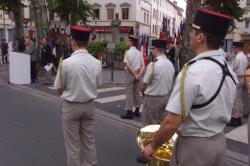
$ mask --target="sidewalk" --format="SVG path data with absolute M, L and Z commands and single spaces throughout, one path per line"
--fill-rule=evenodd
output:
M 227 141 L 227 161 L 226 166 L 248 166 L 248 158 L 247 154 L 249 154 L 248 151 L 247 144 L 248 146 L 248 141 L 246 141 L 249 138 L 246 138 L 246 126 L 248 125 L 244 125 L 244 131 L 240 128 L 226 128 L 226 133 L 232 132 L 233 133 L 228 135 L 232 137 L 233 138 L 228 138 Z M 104 68 L 106 69 L 103 69 L 103 84 L 106 85 L 111 86 L 109 85 L 115 86 L 119 86 L 124 85 L 125 76 L 124 74 L 124 70 L 114 70 L 114 80 L 112 83 L 111 78 L 111 71 L 112 70 Z M 8 83 L 8 65 L 4 65 L 0 64 L 0 79 L 4 80 Z M 250 103 L 248 99 L 248 95 L 246 94 L 242 97 L 244 97 L 244 111 L 248 111 L 250 107 Z M 39 85 L 40 86 L 44 88 L 42 90 L 41 88 L 41 93 L 48 94 L 48 88 L 42 85 Z M 244 133 L 245 141 L 241 141 L 241 140 L 236 137 L 235 138 L 237 139 L 231 139 L 234 138 L 233 134 L 240 136 L 238 137 L 243 137 L 242 132 Z M 34 84 L 36 85 L 26 85 L 23 87 L 27 87 L 27 91 L 29 88 L 30 90 L 35 88 L 33 87 L 38 86 L 38 85 Z M 121 119 L 116 115 L 111 114 L 113 115 L 110 116 L 117 116 L 116 120 L 118 121 Z M 244 117 L 244 123 L 246 123 L 246 119 Z

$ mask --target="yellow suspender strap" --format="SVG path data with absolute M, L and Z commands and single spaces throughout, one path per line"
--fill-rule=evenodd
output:
M 189 65 L 187 64 L 186 63 L 183 67 L 182 72 L 181 82 L 180 89 L 180 99 L 181 109 L 182 117 L 182 121 L 183 123 L 185 119 L 187 114 L 186 112 L 185 103 L 185 99 L 184 95 L 185 96 L 184 92 L 184 88 L 186 75 Z
M 61 87 L 61 89 L 64 89 L 63 81 L 62 76 L 62 67 L 63 59 L 61 56 L 59 64 L 59 76 Z
M 153 62 L 152 65 L 152 72 L 149 79 L 149 83 L 147 84 L 151 84 L 154 78 L 155 66 L 155 62 Z

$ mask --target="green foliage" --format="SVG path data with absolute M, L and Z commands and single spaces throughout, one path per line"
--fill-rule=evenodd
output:
M 94 56 L 97 57 L 97 54 L 101 52 L 106 50 L 108 43 L 109 42 L 105 40 L 103 41 L 90 42 L 90 43 L 87 49 L 89 53 L 90 53 Z
M 231 16 L 236 20 L 240 22 L 243 21 L 243 15 L 247 13 L 247 10 L 243 8 L 240 7 L 240 2 L 243 0 L 206 0 L 205 4 L 202 6 L 204 6 L 215 11 Z M 235 22 L 232 23 L 233 27 L 234 29 L 235 27 Z
M 115 55 L 122 56 L 123 56 L 128 48 L 127 43 L 123 41 L 119 41 L 121 42 L 116 43 L 115 50 Z
M 13 12 L 17 11 L 20 7 L 20 6 L 25 7 L 25 5 L 20 1 L 22 0 L 0 0 L 0 10 L 2 10 L 6 12 L 6 13 Z
M 76 10 L 73 5 L 74 1 L 72 0 L 47 0 L 48 8 L 50 12 L 57 13 L 58 16 L 64 21 L 68 24 L 70 23 L 70 17 L 69 17 L 72 12 L 72 11 Z M 92 16 L 93 12 L 93 8 L 91 4 L 88 3 L 81 0 L 79 2 L 79 10 L 77 16 L 77 20 L 81 22 L 81 24 L 87 24 L 88 20 L 88 18 Z

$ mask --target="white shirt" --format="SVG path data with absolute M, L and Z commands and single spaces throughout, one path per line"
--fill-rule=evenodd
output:
M 97 96 L 97 85 L 101 85 L 102 80 L 101 73 L 102 69 L 101 62 L 95 58 L 90 54 L 88 52 L 86 49 L 82 49 L 75 51 L 70 57 L 63 61 L 62 68 L 62 80 L 64 87 L 64 91 L 61 97 L 66 100 L 70 102 L 79 102 L 83 103 L 91 100 L 96 98 Z M 61 87 L 61 83 L 59 73 L 59 69 L 54 83 L 54 87 L 58 89 L 62 88 Z
M 220 56 L 221 55 L 226 59 L 228 55 L 227 54 L 222 48 L 219 48 L 218 51 L 220 52 Z
M 124 63 L 129 63 L 134 71 L 136 71 L 140 69 L 142 64 L 144 63 L 144 61 L 142 53 L 138 50 L 137 51 L 136 47 L 132 47 L 127 51 L 126 52 L 124 58 Z
M 174 74 L 175 72 L 173 64 L 169 61 L 165 55 L 162 55 L 155 58 L 158 59 L 154 62 L 151 62 L 147 67 L 143 80 L 144 83 L 148 84 L 146 91 L 145 89 L 145 94 L 147 95 L 156 96 L 160 96 L 167 95 L 169 92 L 172 86 Z M 153 65 L 155 62 L 154 71 L 153 73 L 153 66 Z M 151 80 L 152 78 L 152 82 Z
M 248 66 L 248 60 L 244 53 L 242 52 L 240 52 L 236 55 L 235 60 L 233 67 L 234 70 L 237 75 L 244 75 L 246 70 Z
M 191 109 L 192 105 L 197 104 L 202 104 L 208 101 L 215 93 L 218 88 L 221 81 L 223 75 L 222 70 L 219 65 L 209 60 L 199 60 L 191 65 L 187 71 L 186 76 L 184 88 L 184 92 L 185 108 L 188 113 L 186 120 L 180 125 L 179 132 L 184 136 L 207 137 L 213 136 L 222 132 L 226 124 L 230 121 L 231 117 L 232 110 L 233 104 L 236 94 L 236 86 L 231 78 L 227 76 L 224 82 L 220 92 L 213 102 L 206 106 L 202 108 L 198 109 Z M 180 92 L 180 88 L 182 75 L 181 71 L 177 78 L 175 87 L 167 105 L 166 110 L 176 114 L 181 115 Z M 215 50 L 213 51 L 208 51 L 198 55 L 198 56 L 193 59 L 194 61 L 203 57 L 211 57 L 217 60 L 221 63 L 224 64 L 225 61 L 223 57 L 219 55 L 219 51 Z M 229 70 L 233 77 L 236 82 L 238 83 L 235 73 L 234 73 L 229 65 Z

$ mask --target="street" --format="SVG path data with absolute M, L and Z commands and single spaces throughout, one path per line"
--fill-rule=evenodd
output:
M 29 85 L 19 85 L 7 84 L 7 66 L 1 66 L 0 75 L 0 102 L 1 106 L 0 129 L 2 132 L 0 142 L 0 166 L 66 166 L 66 160 L 60 116 L 61 114 L 61 101 L 53 87 L 39 84 Z M 124 92 L 125 88 L 121 83 L 123 79 L 122 71 L 116 71 L 115 80 L 121 82 L 117 84 L 111 84 L 108 79 L 109 71 L 104 71 L 104 85 L 98 89 L 99 95 L 95 102 L 97 116 L 96 117 L 96 132 L 95 132 L 99 165 L 102 166 L 134 166 L 141 165 L 136 162 L 136 157 L 141 154 L 135 141 L 135 136 L 141 125 L 141 119 L 137 118 L 133 120 L 121 120 L 119 116 L 124 110 L 125 98 Z M 227 139 L 227 161 L 226 166 L 248 166 L 247 128 L 246 124 L 238 128 L 232 128 L 226 127 L 225 131 Z M 243 119 L 245 124 L 247 119 Z
M 58 97 L 45 96 L 37 94 L 33 95 L 33 92 L 29 92 L 25 89 L 16 88 L 10 85 L 0 83 L 1 110 L 0 123 L 0 129 L 2 132 L 0 142 L 0 166 L 66 166 L 65 153 L 61 124 L 60 113 L 60 101 Z M 104 166 L 121 165 L 119 166 L 138 165 L 136 162 L 136 157 L 140 154 L 135 141 L 135 137 L 137 129 L 130 125 L 126 125 L 111 118 L 106 116 L 97 114 L 96 119 L 96 140 L 99 165 Z

